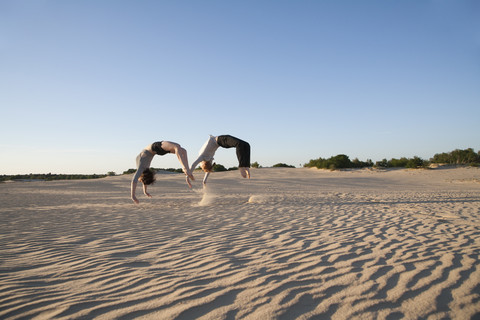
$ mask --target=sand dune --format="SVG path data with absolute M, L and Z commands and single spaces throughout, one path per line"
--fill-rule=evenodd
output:
M 187 188 L 181 175 L 162 175 L 150 190 L 154 198 L 139 197 L 140 205 L 134 205 L 129 198 L 130 176 L 111 177 L 99 180 L 7 183 L 0 184 L 0 318 L 5 319 L 133 319 L 448 319 L 480 319 L 480 169 L 466 168 L 423 170 L 358 170 L 335 172 L 312 169 L 279 169 L 252 169 L 252 180 L 242 180 L 237 172 L 214 173 L 210 178 L 208 188 L 202 190 L 200 172 L 193 190 Z

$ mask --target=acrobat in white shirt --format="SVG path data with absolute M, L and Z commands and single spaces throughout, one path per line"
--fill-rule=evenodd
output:
M 243 178 L 250 178 L 250 147 L 249 143 L 235 137 L 228 135 L 212 136 L 211 134 L 209 138 L 203 145 L 199 152 L 199 156 L 192 164 L 190 171 L 193 172 L 193 171 L 199 163 L 205 174 L 202 184 L 206 185 L 207 180 L 214 164 L 213 161 L 215 153 L 218 147 L 229 148 L 235 147 L 237 156 L 239 163 L 239 170 Z

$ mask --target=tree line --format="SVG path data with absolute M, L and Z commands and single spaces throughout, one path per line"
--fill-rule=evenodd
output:
M 436 154 L 428 160 L 423 159 L 417 156 L 410 158 L 403 157 L 399 159 L 393 158 L 389 160 L 384 159 L 375 163 L 369 159 L 364 162 L 357 159 L 357 158 L 352 161 L 347 155 L 342 154 L 325 159 L 323 158 L 313 159 L 304 165 L 304 167 L 315 167 L 321 169 L 328 169 L 333 170 L 337 169 L 354 168 L 374 167 L 383 168 L 396 168 L 400 167 L 409 168 L 424 168 L 429 167 L 432 163 L 438 164 L 461 165 L 480 166 L 480 150 L 477 154 L 472 148 L 462 150 L 458 149 L 449 152 Z
M 0 182 L 11 181 L 42 181 L 63 180 L 67 180 L 94 179 L 103 178 L 109 175 L 112 175 L 112 173 L 104 174 L 92 174 L 88 175 L 80 174 L 50 174 L 52 173 L 44 174 L 35 174 L 29 173 L 31 174 L 15 175 L 0 175 Z

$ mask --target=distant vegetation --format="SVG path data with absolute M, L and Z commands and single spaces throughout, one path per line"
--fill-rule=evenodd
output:
M 315 167 L 321 169 L 328 169 L 333 170 L 337 169 L 354 168 L 373 167 L 373 162 L 370 160 L 363 162 L 357 159 L 351 161 L 348 156 L 343 154 L 339 154 L 341 155 L 334 156 L 327 159 L 320 158 L 312 160 L 308 163 L 303 166 L 306 167 Z
M 214 164 L 213 168 L 211 169 L 215 172 L 220 172 L 227 171 L 229 170 L 222 165 L 220 164 Z
M 384 159 L 381 161 L 377 161 L 375 165 L 376 167 L 385 168 L 397 168 L 401 167 L 410 168 L 416 168 L 427 167 L 429 164 L 429 162 L 422 159 L 416 156 L 412 158 L 407 158 L 403 157 L 399 159 L 394 158 L 390 160 Z
M 429 160 L 433 163 L 439 163 L 465 165 L 471 165 L 476 166 L 480 165 L 480 151 L 476 154 L 472 148 L 469 148 L 464 150 L 457 149 L 448 153 L 444 153 L 436 154 Z
M 4 175 L 0 176 L 0 182 L 11 181 L 19 181 L 26 180 L 30 181 L 35 180 L 43 181 L 62 180 L 69 180 L 90 179 L 94 179 L 103 178 L 107 176 L 106 174 L 100 175 L 94 174 L 90 175 L 72 174 L 53 174 L 50 173 L 46 174 L 36 174 L 14 175 Z
M 275 167 L 279 167 L 290 168 L 294 168 L 296 167 L 292 165 L 288 165 L 284 163 L 278 163 L 272 166 Z
M 215 172 L 230 171 L 236 170 L 239 168 L 237 167 L 231 167 L 227 169 L 227 168 L 220 164 L 215 164 L 213 167 L 213 171 Z
M 389 168 L 396 168 L 400 167 L 409 168 L 424 168 L 433 163 L 440 164 L 462 165 L 479 166 L 480 164 L 480 152 L 475 153 L 473 148 L 463 150 L 457 149 L 448 153 L 435 154 L 434 157 L 429 160 L 424 160 L 417 156 L 410 158 L 403 157 L 399 159 L 392 158 L 391 160 L 384 159 L 373 164 L 372 160 L 367 160 L 365 163 L 355 158 L 352 162 L 348 156 L 342 154 L 326 159 L 320 158 L 309 161 L 304 167 L 315 167 L 321 169 L 328 169 L 333 170 L 337 169 L 370 167 Z

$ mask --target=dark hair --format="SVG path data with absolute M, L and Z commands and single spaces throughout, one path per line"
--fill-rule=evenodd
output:
M 155 181 L 155 172 L 149 168 L 148 168 L 146 169 L 145 169 L 139 179 L 143 184 L 148 185 L 153 184 Z

